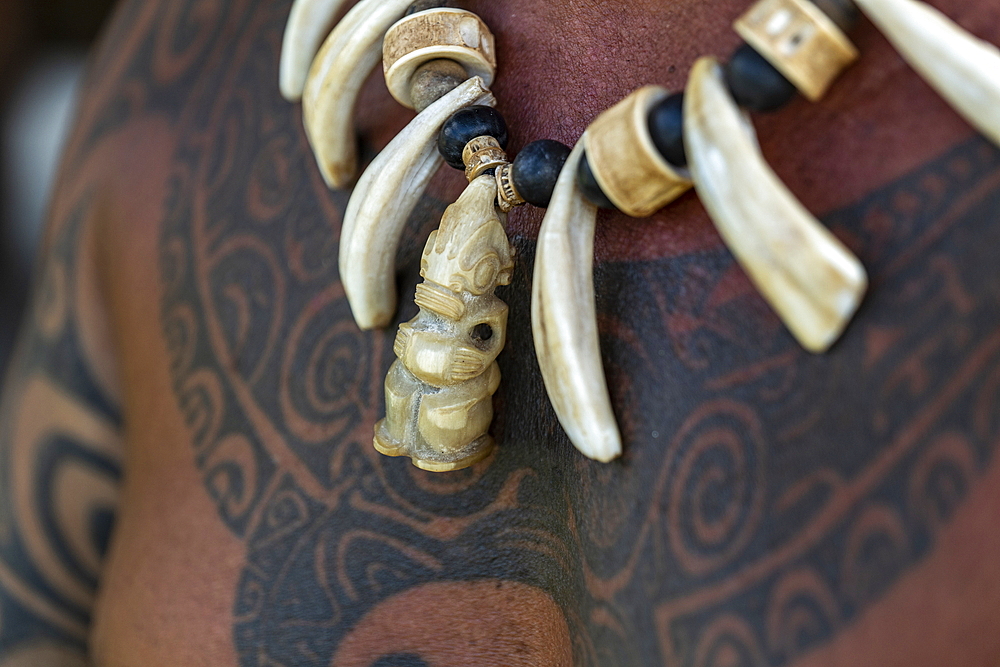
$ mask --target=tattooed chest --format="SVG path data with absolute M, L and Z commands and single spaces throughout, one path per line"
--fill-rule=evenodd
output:
M 436 476 L 379 455 L 372 447 L 373 425 L 385 410 L 382 378 L 393 359 L 393 333 L 357 331 L 337 275 L 337 236 L 345 199 L 323 188 L 298 123 L 277 95 L 272 74 L 254 55 L 275 42 L 282 26 L 276 17 L 253 45 L 221 65 L 184 134 L 159 245 L 162 324 L 176 397 L 189 427 L 192 458 L 226 525 L 246 544 L 246 564 L 236 596 L 233 636 L 243 664 L 324 665 L 349 654 L 360 664 L 464 664 L 428 638 L 430 626 L 453 618 L 465 657 L 504 654 L 504 635 L 484 643 L 473 612 L 492 609 L 498 623 L 519 627 L 534 618 L 558 641 L 546 647 L 529 626 L 518 631 L 528 648 L 524 664 L 635 665 L 661 664 L 710 665 L 725 655 L 749 664 L 782 664 L 832 637 L 931 549 L 938 532 L 991 460 L 998 427 L 994 409 L 1000 354 L 998 286 L 986 248 L 995 247 L 1000 154 L 976 139 L 826 221 L 862 258 L 880 286 L 832 354 L 818 359 L 798 350 L 722 248 L 644 263 L 609 263 L 596 271 L 603 358 L 628 454 L 610 467 L 581 459 L 567 442 L 546 402 L 531 348 L 527 309 L 534 242 L 515 238 L 519 256 L 510 285 L 497 293 L 510 306 L 506 350 L 496 360 L 506 380 L 494 398 L 496 452 L 468 470 Z M 444 207 L 428 198 L 416 210 L 406 250 L 415 258 Z M 378 652 L 370 640 L 399 615 L 413 620 Z M 415 290 L 416 274 L 399 276 L 401 293 Z

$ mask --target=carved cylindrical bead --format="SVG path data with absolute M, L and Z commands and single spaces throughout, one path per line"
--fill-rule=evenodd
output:
M 526 200 L 521 195 L 516 188 L 512 174 L 512 164 L 504 163 L 496 168 L 495 175 L 497 183 L 498 193 L 498 205 L 501 211 L 508 212 L 517 206 L 525 204 Z
M 691 182 L 684 172 L 671 166 L 658 151 L 649 133 L 648 115 L 651 108 L 668 95 L 668 91 L 658 86 L 647 86 L 637 90 L 594 120 L 585 136 L 585 148 L 589 165 L 601 190 L 618 209 L 632 217 L 646 217 L 677 198 L 691 187 Z
M 383 68 L 388 89 L 394 98 L 408 108 L 414 108 L 414 102 L 411 98 L 411 80 L 419 67 L 432 60 L 445 59 L 455 61 L 463 67 L 468 76 L 480 76 L 487 86 L 491 84 L 496 70 L 495 44 L 493 35 L 484 22 L 473 12 L 453 8 L 435 8 L 404 17 L 387 30 L 383 43 Z
M 491 169 L 495 169 L 508 163 L 506 154 L 496 138 L 488 135 L 484 135 L 473 139 L 467 143 L 463 151 L 463 161 L 465 165 L 465 173 L 469 182 Z
M 858 51 L 837 24 L 809 0 L 760 0 L 735 22 L 734 27 L 737 33 L 791 82 L 806 98 L 815 101 L 822 97 L 839 74 L 858 58 Z

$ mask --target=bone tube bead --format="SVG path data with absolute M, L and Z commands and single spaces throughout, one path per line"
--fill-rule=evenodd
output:
M 839 74 L 858 58 L 858 51 L 836 23 L 809 0 L 760 0 L 733 24 L 736 32 L 791 82 L 808 100 L 817 101 L 822 97 Z
M 649 110 L 668 95 L 668 91 L 658 86 L 647 86 L 637 90 L 620 102 L 598 116 L 587 130 L 584 142 L 588 162 L 600 188 L 608 198 L 619 210 L 633 217 L 647 217 L 675 199 L 691 187 L 691 182 L 683 172 L 671 166 L 658 151 L 650 135 L 648 123 Z
M 431 61 L 442 59 L 454 61 L 463 68 L 468 76 L 480 76 L 487 87 L 491 84 L 496 70 L 496 62 L 494 38 L 486 24 L 473 12 L 453 8 L 435 8 L 406 16 L 389 28 L 383 41 L 383 68 L 388 89 L 397 101 L 410 109 L 416 106 L 411 96 L 411 85 L 414 75 L 421 66 Z

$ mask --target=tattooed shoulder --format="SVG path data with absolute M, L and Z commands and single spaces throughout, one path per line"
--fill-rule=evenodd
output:
M 84 665 L 88 627 L 102 563 L 117 508 L 121 469 L 120 416 L 114 391 L 104 383 L 105 374 L 93 365 L 86 338 L 91 335 L 81 323 L 78 287 L 91 279 L 81 261 L 83 217 L 88 205 L 82 204 L 54 237 L 39 274 L 38 284 L 5 387 L 0 415 L 0 652 L 0 665 Z

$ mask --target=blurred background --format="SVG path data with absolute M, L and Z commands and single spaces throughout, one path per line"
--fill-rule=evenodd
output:
M 31 275 L 60 153 L 75 114 L 75 104 L 88 53 L 116 0 L 0 0 L 0 374 L 5 369 L 28 294 Z

